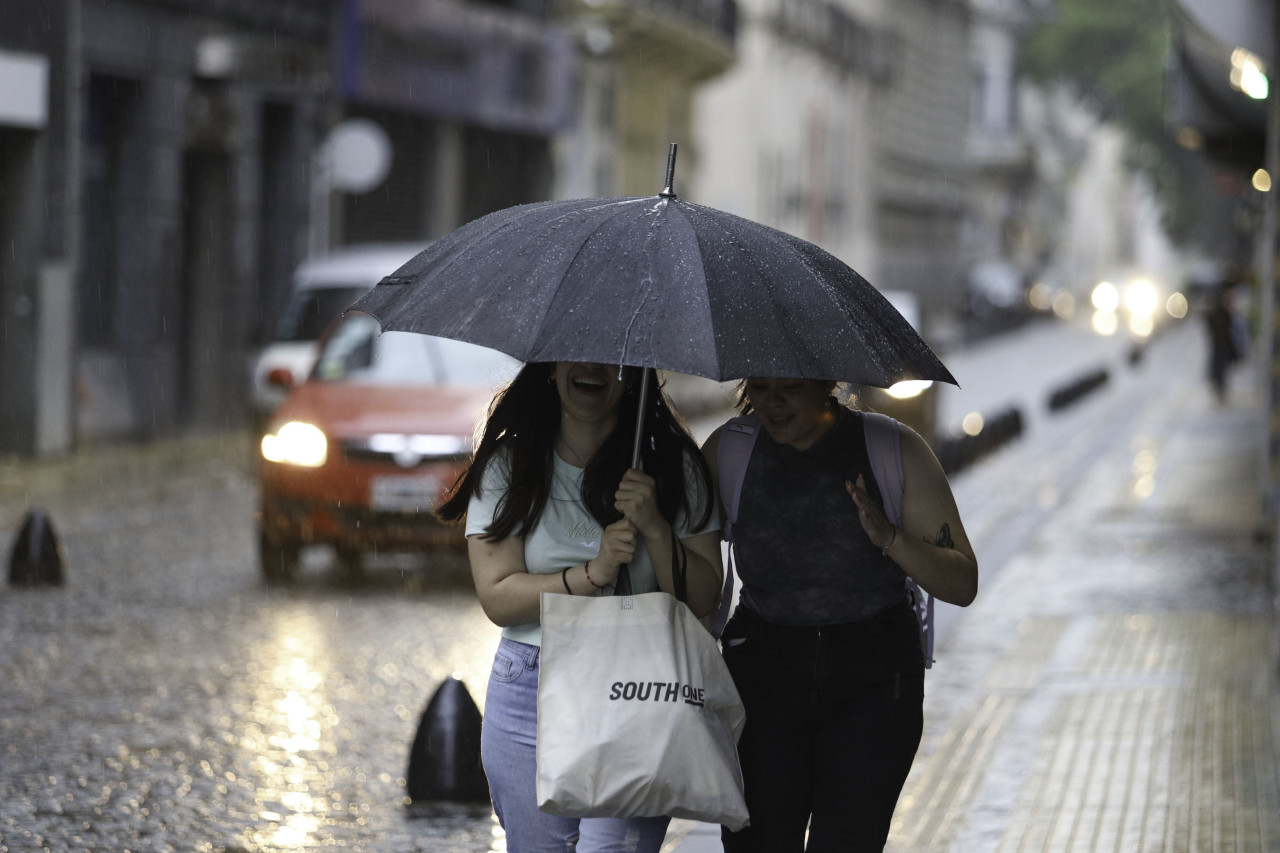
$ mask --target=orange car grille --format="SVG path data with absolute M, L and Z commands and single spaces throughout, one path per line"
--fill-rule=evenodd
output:
M 458 462 L 466 459 L 468 454 L 464 453 L 445 455 L 421 455 L 402 453 L 394 453 L 371 449 L 363 442 L 349 441 L 342 444 L 344 458 L 349 461 L 381 464 L 408 470 L 424 464 Z

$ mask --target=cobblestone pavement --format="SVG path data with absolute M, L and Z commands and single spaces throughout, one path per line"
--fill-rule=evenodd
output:
M 457 673 L 481 704 L 497 631 L 480 611 L 466 573 L 455 566 L 384 566 L 359 586 L 342 586 L 319 560 L 294 590 L 267 589 L 258 582 L 252 523 L 255 498 L 248 439 L 238 437 L 108 449 L 53 463 L 0 466 L 0 528 L 4 555 L 28 501 L 45 506 L 66 547 L 68 580 L 64 589 L 0 589 L 0 851 L 278 851 L 329 848 L 387 851 L 490 851 L 499 839 L 488 805 L 406 808 L 404 780 L 410 745 L 424 706 L 443 677 Z
M 947 606 L 937 663 L 927 678 L 926 733 L 895 817 L 888 850 L 977 852 L 1280 851 L 1280 693 L 1271 552 L 1260 533 L 1259 488 L 1264 423 L 1247 375 L 1237 375 L 1228 406 L 1213 404 L 1204 379 L 1205 356 L 1199 327 L 1187 325 L 1151 345 L 1140 363 L 1128 366 L 1119 347 L 1102 353 L 1117 360 L 1105 390 L 1052 417 L 1037 414 L 1030 434 L 952 480 L 983 570 L 982 587 L 976 604 L 963 611 Z M 669 835 L 667 853 L 720 851 L 716 827 L 682 822 Z M 1005 357 L 1026 359 L 1033 351 L 1013 347 Z

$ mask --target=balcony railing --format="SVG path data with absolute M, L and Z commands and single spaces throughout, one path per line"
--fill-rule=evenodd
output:
M 735 0 L 624 0 L 626 5 L 658 15 L 677 18 L 689 25 L 702 30 L 705 34 L 732 44 L 736 35 L 737 21 L 737 5 Z
M 777 6 L 777 11 L 772 20 L 773 26 L 780 36 L 804 44 L 840 67 L 884 81 L 891 77 L 893 57 L 899 49 L 898 40 L 885 30 L 875 28 L 859 20 L 842 7 L 828 0 L 786 0 Z

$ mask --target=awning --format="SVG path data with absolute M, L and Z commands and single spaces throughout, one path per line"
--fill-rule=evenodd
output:
M 1266 125 L 1266 101 L 1253 99 L 1231 84 L 1233 67 L 1239 68 L 1237 49 L 1244 48 L 1264 63 L 1266 75 L 1275 84 L 1274 6 L 1267 0 L 1177 0 L 1172 6 L 1174 50 L 1168 78 L 1169 118 L 1176 132 L 1194 131 L 1206 155 L 1222 163 L 1242 170 L 1262 167 Z

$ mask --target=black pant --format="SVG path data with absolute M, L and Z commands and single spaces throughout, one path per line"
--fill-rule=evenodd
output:
M 773 625 L 741 606 L 723 633 L 724 656 L 746 708 L 746 723 L 739 746 L 751 825 L 737 834 L 722 829 L 725 853 L 772 853 L 882 851 L 892 815 L 921 738 L 924 670 L 916 618 L 905 602 L 865 621 L 820 628 L 798 628 Z

